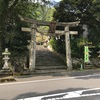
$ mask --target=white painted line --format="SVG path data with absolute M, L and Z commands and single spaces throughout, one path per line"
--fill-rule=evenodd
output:
M 62 80 L 71 79 L 80 78 L 89 77 L 96 76 L 100 76 L 100 74 L 96 74 L 94 75 L 88 75 L 82 76 L 70 77 L 58 78 L 49 79 L 37 80 L 27 81 L 19 82 L 7 83 L 1 83 L 0 86 L 7 85 L 13 85 L 22 84 L 33 83 L 42 82 L 55 81 Z
M 85 91 L 91 91 L 96 90 L 100 90 L 100 88 L 93 88 L 95 89 L 91 89 L 81 90 L 68 92 L 55 94 L 49 95 L 40 96 L 28 98 L 18 99 L 19 100 L 58 100 L 65 99 L 66 100 L 70 98 L 77 98 L 82 97 L 93 96 L 100 95 L 100 93 L 96 93 L 86 94 L 81 94 Z M 57 97 L 58 95 L 59 97 Z M 56 96 L 56 97 L 55 98 L 55 96 Z M 61 96 L 62 97 L 60 97 L 60 96 Z

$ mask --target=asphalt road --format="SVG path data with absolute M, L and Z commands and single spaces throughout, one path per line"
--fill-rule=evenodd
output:
M 8 83 L 4 83 L 0 84 L 0 100 L 32 100 L 100 100 L 100 74 L 95 74 L 93 75 L 80 76 L 72 77 L 67 77 L 57 78 L 42 80 L 35 80 L 19 82 Z

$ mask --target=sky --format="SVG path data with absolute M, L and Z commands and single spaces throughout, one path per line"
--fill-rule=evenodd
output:
M 47 0 L 49 1 L 53 1 L 58 2 L 62 0 Z M 33 2 L 35 1 L 33 0 L 32 0 Z M 39 0 L 40 1 L 42 0 Z M 37 1 L 37 0 L 36 0 L 36 1 Z
M 53 0 L 57 2 L 62 1 L 60 0 Z
M 62 0 L 50 0 L 53 1 L 58 2 Z

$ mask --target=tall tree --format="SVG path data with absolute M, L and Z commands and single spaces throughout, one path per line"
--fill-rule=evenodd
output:
M 98 37 L 100 34 L 99 28 L 100 26 L 100 0 L 83 0 L 85 1 L 81 0 L 62 0 L 62 1 L 55 5 L 55 8 L 56 10 L 54 14 L 54 18 L 56 21 L 63 22 L 67 22 L 80 20 L 80 24 L 83 25 L 81 24 L 86 24 L 88 25 L 88 29 L 90 34 L 88 36 L 88 41 L 94 42 L 93 43 L 93 45 L 97 44 L 100 45 Z M 79 52 L 83 52 L 82 46 L 79 47 L 78 42 L 82 42 L 83 41 L 82 34 L 84 30 L 83 30 L 81 26 L 80 26 L 76 28 L 71 28 L 71 30 L 78 30 L 79 32 L 78 36 L 73 36 L 73 38 L 71 40 L 72 47 L 73 45 L 74 47 L 72 51 L 72 52 L 76 57 L 76 53 L 78 56 L 78 52 L 81 53 Z M 95 39 L 94 37 L 95 35 Z M 76 43 L 76 47 L 75 45 Z M 100 47 L 99 45 L 98 47 Z M 79 38 L 76 38 L 77 37 Z
M 100 1 L 96 0 L 91 0 L 87 1 L 89 0 L 84 0 L 84 3 L 83 0 L 64 0 L 59 3 L 60 4 L 55 5 L 56 13 L 55 11 L 54 18 L 59 21 L 64 21 L 62 20 L 66 21 L 70 21 L 81 20 L 81 23 L 93 24 L 97 23 L 95 24 L 99 24 L 100 20 L 100 15 L 99 11 L 100 7 Z
M 0 50 L 5 49 L 3 48 L 7 47 L 9 40 L 11 41 L 12 38 L 14 41 L 13 37 L 14 39 L 14 34 L 16 34 L 16 32 L 20 33 L 20 32 L 19 30 L 15 30 L 19 28 L 20 30 L 20 27 L 19 27 L 21 24 L 20 20 L 18 18 L 18 14 L 29 17 L 33 16 L 32 15 L 32 14 L 39 5 L 37 5 L 39 4 L 32 1 L 34 0 L 1 0 L 0 3 L 0 17 L 1 15 L 0 22 Z M 45 0 L 41 1 L 43 0 L 40 1 L 45 2 Z

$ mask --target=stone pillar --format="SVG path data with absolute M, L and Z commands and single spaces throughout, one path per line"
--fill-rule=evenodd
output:
M 36 56 L 36 25 L 34 23 L 32 26 L 31 33 L 31 37 L 30 50 L 29 49 L 30 54 L 29 57 L 30 55 L 29 60 L 29 67 L 30 71 L 34 71 L 35 70 L 35 66 Z
M 71 52 L 70 41 L 70 37 L 69 26 L 66 26 L 65 29 L 65 39 L 66 51 L 66 62 L 67 68 L 68 70 L 72 70 L 72 65 Z

